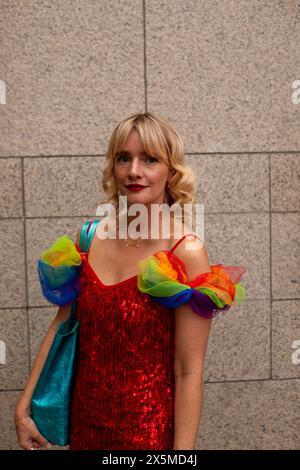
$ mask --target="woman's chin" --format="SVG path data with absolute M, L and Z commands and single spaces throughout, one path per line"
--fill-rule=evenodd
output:
M 133 194 L 126 194 L 128 202 L 133 203 L 142 203 L 146 205 L 150 204 L 152 202 L 152 198 L 147 197 L 144 195 L 137 193 Z
M 140 192 L 128 192 L 127 194 L 123 194 L 123 196 L 127 196 L 127 204 L 131 204 L 138 203 L 143 204 L 148 207 L 152 207 L 150 206 L 155 204 L 160 205 L 161 203 L 154 199 L 152 195 L 149 195 L 143 194 L 142 195 L 143 191 Z

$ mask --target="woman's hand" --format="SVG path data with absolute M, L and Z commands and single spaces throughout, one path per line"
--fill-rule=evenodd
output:
M 30 415 L 26 416 L 27 415 L 19 417 L 15 417 L 15 423 L 18 440 L 20 447 L 26 450 L 35 450 L 41 447 L 45 447 L 48 449 L 52 447 L 50 443 L 41 435 L 36 426 Z

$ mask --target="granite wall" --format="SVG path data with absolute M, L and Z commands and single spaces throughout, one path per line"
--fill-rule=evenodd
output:
M 247 302 L 214 320 L 207 353 L 205 376 L 205 397 L 197 445 L 198 449 L 300 449 L 300 297 L 299 280 L 300 200 L 299 196 L 300 154 L 300 84 L 300 7 L 297 1 L 264 0 L 198 1 L 120 0 L 116 1 L 68 0 L 2 0 L 0 19 L 1 42 L 0 97 L 0 256 L 1 260 L 0 277 L 0 449 L 18 449 L 13 420 L 14 406 L 23 389 L 41 340 L 57 310 L 49 305 L 41 295 L 36 268 L 38 256 L 62 232 L 74 238 L 80 224 L 94 215 L 100 196 L 100 177 L 109 136 L 118 121 L 132 113 L 148 111 L 160 113 L 170 120 L 183 138 L 188 161 L 198 178 L 198 202 L 205 203 L 205 239 L 211 263 L 245 265 L 244 284 L 247 290 Z

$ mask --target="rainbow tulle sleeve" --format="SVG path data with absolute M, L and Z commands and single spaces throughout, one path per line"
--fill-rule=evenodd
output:
M 245 271 L 245 267 L 233 266 L 226 266 L 219 264 L 211 266 L 211 272 L 202 273 L 195 277 L 192 281 L 188 281 L 187 271 L 185 265 L 182 260 L 173 253 L 166 251 L 160 251 L 139 262 L 140 271 L 138 275 L 138 287 L 141 292 L 149 294 L 155 301 L 167 307 L 172 308 L 178 307 L 186 302 L 196 314 L 209 319 L 215 316 L 221 312 L 225 312 L 232 306 L 245 300 L 246 296 L 245 288 L 239 284 L 240 279 Z
M 80 272 L 82 265 L 82 258 L 76 245 L 68 236 L 64 235 L 55 240 L 55 241 L 48 250 L 44 251 L 38 261 L 38 273 L 43 295 L 51 303 L 58 306 L 63 306 L 73 302 L 76 298 L 80 289 Z

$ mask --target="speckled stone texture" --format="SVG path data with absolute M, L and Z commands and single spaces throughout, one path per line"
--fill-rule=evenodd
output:
M 95 216 L 97 206 L 104 196 L 100 184 L 109 137 L 118 121 L 136 112 L 151 111 L 168 118 L 182 137 L 187 161 L 196 175 L 198 203 L 204 204 L 205 241 L 211 264 L 218 263 L 246 266 L 243 282 L 247 292 L 247 301 L 214 320 L 208 344 L 205 367 L 205 396 L 197 443 L 199 449 L 300 449 L 299 427 L 300 367 L 293 359 L 300 336 L 300 218 L 300 105 L 292 102 L 293 82 L 300 79 L 300 4 L 292 0 L 215 1 L 107 0 L 44 0 L 40 1 L 2 0 L 0 20 L 1 42 L 0 58 L 1 66 L 0 79 L 6 82 L 6 104 L 0 104 L 0 314 L 0 340 L 6 345 L 6 363 L 0 365 L 0 449 L 18 449 L 13 420 L 14 409 L 44 336 L 57 310 L 42 297 L 36 266 L 39 255 L 59 236 L 65 234 L 74 239 L 83 222 Z
M 59 0 L 49 0 L 24 2 L 20 0 L 4 0 L 1 4 L 0 28 L 1 32 L 1 77 L 6 83 L 6 105 L 1 107 L 0 129 L 6 139 L 1 139 L 0 154 L 5 156 L 58 155 L 92 155 L 104 152 L 111 129 L 124 114 L 144 110 L 145 103 L 144 80 L 144 41 L 142 1 L 137 0 L 113 2 L 109 1 Z
M 205 450 L 215 449 L 220 450 L 253 450 L 300 449 L 300 435 L 297 431 L 300 420 L 299 396 L 300 380 L 274 381 L 268 381 L 225 382 L 205 385 L 205 394 L 201 428 L 198 437 L 197 448 Z

